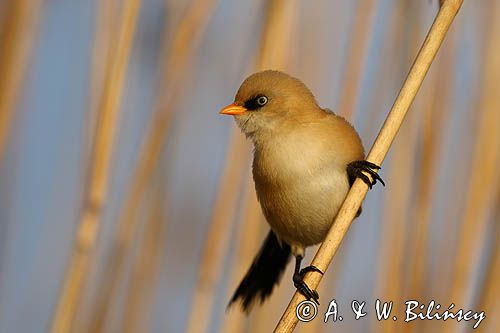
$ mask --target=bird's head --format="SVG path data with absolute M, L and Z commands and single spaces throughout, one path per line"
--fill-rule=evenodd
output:
M 282 72 L 273 70 L 267 70 L 250 75 L 241 85 L 235 97 L 234 103 L 227 106 L 220 111 L 220 114 L 233 115 L 238 125 L 247 136 L 253 138 L 265 133 L 273 135 L 280 127 L 285 126 L 319 108 L 314 97 L 310 91 L 301 81 Z

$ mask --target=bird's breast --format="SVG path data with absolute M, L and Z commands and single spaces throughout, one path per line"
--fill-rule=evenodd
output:
M 256 150 L 254 157 L 253 172 L 257 195 L 266 219 L 278 236 L 283 240 L 292 245 L 308 246 L 322 241 L 341 205 L 349 188 L 345 166 L 337 163 L 332 158 L 328 158 L 329 153 L 318 151 L 318 146 L 304 143 L 300 143 L 277 146 L 271 149 Z

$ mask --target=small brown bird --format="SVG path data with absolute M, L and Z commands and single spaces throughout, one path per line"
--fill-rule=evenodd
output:
M 371 187 L 379 180 L 383 184 L 376 171 L 380 167 L 364 160 L 364 151 L 360 137 L 352 126 L 343 118 L 326 109 L 319 107 L 312 93 L 300 80 L 278 71 L 267 70 L 250 75 L 241 85 L 233 103 L 222 109 L 221 114 L 232 115 L 243 132 L 254 143 L 253 175 L 257 196 L 264 214 L 271 229 L 260 251 L 233 296 L 228 306 L 240 298 L 243 310 L 249 311 L 256 297 L 262 302 L 269 296 L 281 277 L 292 253 L 296 258 L 293 284 L 308 299 L 312 299 L 319 304 L 319 295 L 315 290 L 311 290 L 303 280 L 304 274 L 310 271 L 322 272 L 313 265 L 299 269 L 305 253 L 305 248 L 323 241 L 352 183 L 358 176 Z

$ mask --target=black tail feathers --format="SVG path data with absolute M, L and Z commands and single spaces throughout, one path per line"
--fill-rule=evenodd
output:
M 228 305 L 228 309 L 236 300 L 241 299 L 241 307 L 245 312 L 249 312 L 255 300 L 259 298 L 261 303 L 270 295 L 274 287 L 279 281 L 283 273 L 290 258 L 291 249 L 289 245 L 285 243 L 280 243 L 274 233 L 270 231 L 259 252 L 245 276 L 235 292 Z

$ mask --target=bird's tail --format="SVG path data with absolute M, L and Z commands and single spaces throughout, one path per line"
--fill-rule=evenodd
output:
M 270 295 L 274 287 L 279 281 L 283 273 L 290 258 L 291 249 L 289 245 L 285 243 L 280 243 L 274 233 L 270 231 L 263 244 L 259 252 L 245 276 L 236 290 L 229 303 L 228 308 L 236 301 L 241 298 L 241 307 L 245 312 L 249 312 L 255 300 L 259 298 L 261 303 Z

